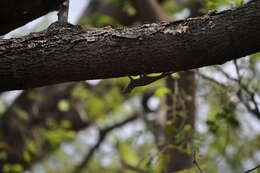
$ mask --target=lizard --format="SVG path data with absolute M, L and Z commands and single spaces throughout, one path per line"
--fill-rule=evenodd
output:
M 128 94 L 126 93 L 130 93 L 133 89 L 137 87 L 149 85 L 150 84 L 167 76 L 173 73 L 171 72 L 163 72 L 163 73 L 157 76 L 147 76 L 146 74 L 140 75 L 140 78 L 134 79 L 130 76 L 129 75 L 130 82 L 127 87 L 123 90 L 123 93 Z

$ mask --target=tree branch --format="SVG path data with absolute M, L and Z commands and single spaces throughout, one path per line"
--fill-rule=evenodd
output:
M 128 123 L 133 121 L 137 119 L 139 115 L 135 114 L 134 115 L 122 121 L 108 127 L 100 130 L 99 132 L 99 136 L 97 141 L 95 145 L 91 148 L 87 154 L 83 159 L 81 163 L 76 168 L 73 172 L 74 173 L 80 173 L 83 169 L 87 167 L 87 165 L 89 162 L 91 158 L 94 154 L 94 153 L 105 140 L 108 134 L 112 131 L 117 128 L 119 128 L 127 124 Z
M 174 22 L 165 22 L 157 24 L 144 25 L 140 27 L 125 29 L 113 29 L 109 27 L 93 30 L 82 30 L 76 26 L 54 23 L 45 31 L 37 33 L 33 33 L 28 36 L 14 39 L 4 40 L 0 40 L 0 77 L 1 81 L 0 90 L 4 90 L 25 89 L 64 82 L 127 76 L 141 74 L 145 74 L 159 72 L 174 72 L 216 64 L 221 64 L 227 61 L 248 55 L 260 51 L 260 1 L 254 0 L 247 4 L 238 8 L 221 12 L 217 14 L 206 15 L 199 18 L 191 18 L 186 20 Z
M 122 160 L 120 161 L 123 166 L 124 167 L 129 170 L 134 172 L 141 173 L 146 173 L 146 171 L 139 168 L 131 165 L 126 162 L 127 161 Z
M 249 112 L 256 116 L 258 118 L 260 118 L 260 111 L 258 107 L 258 103 L 256 99 L 255 100 L 256 94 L 253 92 L 248 88 L 249 84 L 249 83 L 244 84 L 242 81 L 243 77 L 240 73 L 239 70 L 239 68 L 235 62 L 234 64 L 236 70 L 237 76 L 237 78 L 231 77 L 229 74 L 219 67 L 215 67 L 218 71 L 228 79 L 235 82 L 239 86 L 238 91 L 236 94 L 238 98 L 245 107 L 247 110 Z M 251 102 L 252 104 L 249 103 Z M 253 107 L 252 105 L 253 103 Z
M 248 173 L 253 171 L 259 168 L 260 168 L 260 164 L 255 167 L 251 169 L 244 172 L 244 173 Z
M 201 72 L 197 71 L 197 75 L 204 79 L 205 80 L 206 80 L 219 86 L 223 88 L 225 88 L 229 87 L 229 86 L 216 80 L 215 79 L 210 77 L 206 75 Z

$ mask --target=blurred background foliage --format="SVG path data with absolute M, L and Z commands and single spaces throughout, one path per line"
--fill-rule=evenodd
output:
M 112 79 L 89 81 L 51 86 L 25 91 L 14 99 L 7 101 L 15 93 L 1 93 L 0 102 L 0 167 L 2 173 L 18 173 L 22 172 L 43 173 L 78 173 L 82 172 L 91 173 L 97 172 L 112 173 L 168 173 L 167 165 L 174 161 L 167 154 L 168 148 L 173 148 L 187 155 L 192 160 L 193 168 L 183 166 L 178 172 L 183 173 L 199 172 L 199 168 L 206 173 L 224 172 L 229 173 L 243 172 L 254 167 L 260 163 L 260 77 L 260 54 L 258 53 L 220 66 L 208 67 L 196 70 L 196 84 L 195 105 L 196 113 L 194 125 L 195 126 L 170 119 L 160 117 L 162 113 L 169 110 L 169 104 L 167 107 L 167 95 L 175 99 L 179 96 L 178 90 L 172 92 L 165 79 L 155 82 L 148 86 L 135 88 L 130 94 L 122 94 L 123 89 L 129 82 L 128 78 Z M 138 18 L 137 11 L 130 0 L 91 0 L 80 20 L 80 24 L 85 28 L 110 26 L 115 27 L 124 27 L 140 25 L 141 21 Z M 209 10 L 221 10 L 236 7 L 247 2 L 240 0 L 158 0 L 156 2 L 165 18 L 169 20 L 174 20 L 188 17 L 195 2 L 199 2 L 201 7 L 197 9 L 200 13 L 205 13 Z M 171 110 L 172 114 L 182 119 L 187 116 L 186 108 Z M 175 144 L 162 145 L 162 141 L 169 137 Z M 168 77 L 177 81 L 181 74 L 177 73 Z M 35 29 L 46 25 L 49 20 L 44 20 Z M 192 95 L 186 95 L 183 99 L 191 100 Z M 30 32 L 25 28 L 18 32 Z M 181 164 L 184 158 L 177 158 Z M 148 7 L 142 6 L 144 12 Z M 260 169 L 253 172 L 260 172 Z M 191 137 L 187 138 L 192 133 Z

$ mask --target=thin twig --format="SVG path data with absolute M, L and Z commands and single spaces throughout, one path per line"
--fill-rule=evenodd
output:
M 237 80 L 240 85 L 242 85 L 242 80 L 243 78 L 241 74 L 240 73 L 239 67 L 237 61 L 238 60 L 233 60 L 233 64 L 234 64 L 237 76 L 237 79 L 239 80 Z
M 247 84 L 243 84 L 242 79 L 242 77 L 239 71 L 239 68 L 237 63 L 234 63 L 236 70 L 237 76 L 238 74 L 238 79 L 232 77 L 222 69 L 220 67 L 216 67 L 216 69 L 220 72 L 228 79 L 233 81 L 237 83 L 240 87 L 237 93 L 237 95 L 240 100 L 244 105 L 248 111 L 258 117 L 260 117 L 260 111 L 258 107 L 258 104 L 255 98 L 255 93 L 254 93 L 248 89 L 248 85 Z M 242 92 L 245 92 L 250 98 L 250 100 L 247 99 L 247 100 L 242 96 Z M 249 105 L 249 101 L 253 101 L 251 102 L 253 103 L 255 108 L 253 108 Z
M 146 173 L 146 171 L 139 168 L 131 165 L 126 162 L 123 160 L 121 160 L 121 163 L 125 168 L 135 172 L 142 173 Z
M 60 5 L 58 15 L 58 22 L 63 23 L 68 23 L 68 19 L 69 5 L 69 0 L 66 0 Z
M 198 169 L 200 173 L 203 173 L 202 169 L 200 168 L 199 164 L 196 159 L 196 151 L 194 148 L 193 151 L 194 149 L 193 154 L 193 163 Z
M 250 99 L 253 103 L 255 108 L 251 108 L 251 107 L 252 106 L 248 106 L 246 107 L 250 107 L 250 109 L 248 109 L 248 111 L 253 113 L 257 115 L 259 118 L 260 114 L 258 107 L 258 104 L 255 99 L 255 93 L 254 93 L 248 89 L 248 84 L 243 84 L 242 79 L 243 81 L 243 77 L 240 72 L 239 66 L 237 62 L 237 60 L 233 60 L 236 71 L 237 77 L 237 82 L 243 91 L 247 93 L 249 95 Z M 246 102 L 248 102 L 247 100 Z
M 95 152 L 99 147 L 105 140 L 107 136 L 111 131 L 124 125 L 137 119 L 138 117 L 138 115 L 136 114 L 120 122 L 105 128 L 100 130 L 99 132 L 99 136 L 97 141 L 95 145 L 91 148 L 85 157 L 84 157 L 82 162 L 77 166 L 73 172 L 74 173 L 80 173 L 83 169 L 87 167 L 87 165 Z
M 244 173 L 248 173 L 253 171 L 259 168 L 260 168 L 260 164 L 255 167 L 251 169 L 244 172 Z
M 197 74 L 204 79 L 209 81 L 220 86 L 224 88 L 225 88 L 229 87 L 227 85 L 220 82 L 211 77 L 208 76 L 198 71 L 197 70 Z
M 228 79 L 234 81 L 234 82 L 238 82 L 238 80 L 237 79 L 232 77 L 220 67 L 219 66 L 215 66 L 215 69 L 218 71 Z

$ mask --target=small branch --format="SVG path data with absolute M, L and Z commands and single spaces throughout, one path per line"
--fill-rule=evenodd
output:
M 194 149 L 193 158 L 193 163 L 198 169 L 200 173 L 203 173 L 202 169 L 200 168 L 199 164 L 196 159 L 196 152 Z
M 69 0 L 65 0 L 60 6 L 59 8 L 58 15 L 58 22 L 63 23 L 68 23 L 68 19 L 69 7 Z
M 146 171 L 131 165 L 127 163 L 123 160 L 121 160 L 121 163 L 125 168 L 138 173 L 148 173 Z
M 239 82 L 238 81 L 237 79 L 232 77 L 220 67 L 219 66 L 215 66 L 215 69 L 218 71 L 228 79 L 235 82 Z
M 136 114 L 120 122 L 113 125 L 100 130 L 99 132 L 99 136 L 97 141 L 95 145 L 92 147 L 91 148 L 85 157 L 84 157 L 82 162 L 76 168 L 73 172 L 74 173 L 79 173 L 84 169 L 82 168 L 86 168 L 90 160 L 94 154 L 95 152 L 99 147 L 105 140 L 107 136 L 111 131 L 124 125 L 137 119 L 138 118 L 138 114 L 137 116 Z
M 242 75 L 240 73 L 239 67 L 237 61 L 238 60 L 233 60 L 233 64 L 234 64 L 237 76 L 237 81 L 241 86 L 242 84 Z
M 260 164 L 255 167 L 251 169 L 244 172 L 245 173 L 249 173 L 259 168 L 260 168 Z
M 248 89 L 248 85 L 243 83 L 242 81 L 242 77 L 239 71 L 239 68 L 237 62 L 235 61 L 234 63 L 237 75 L 237 79 L 232 77 L 222 69 L 220 67 L 216 67 L 216 69 L 228 79 L 233 81 L 239 85 L 240 86 L 238 90 L 237 95 L 239 99 L 244 105 L 248 111 L 256 116 L 256 117 L 260 118 L 260 111 L 258 107 L 258 104 L 255 98 L 255 93 L 254 93 Z M 251 99 L 246 99 L 243 97 L 243 93 L 247 94 L 247 96 Z M 255 108 L 252 108 L 249 103 L 250 100 L 253 104 Z
M 202 78 L 205 80 L 210 81 L 210 82 L 215 84 L 221 87 L 225 88 L 229 87 L 227 85 L 218 81 L 213 78 L 206 75 L 198 71 L 197 70 L 197 74 Z

